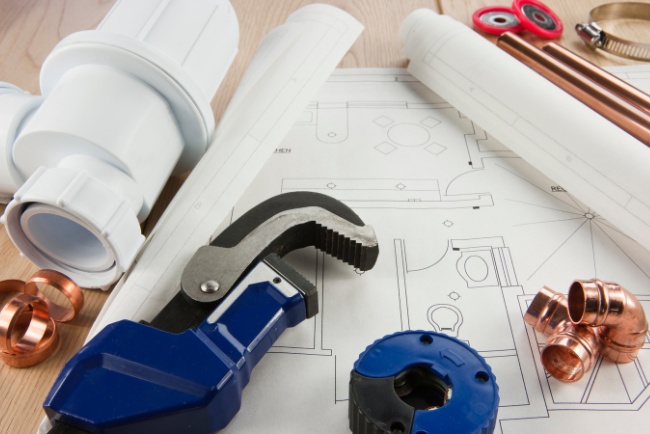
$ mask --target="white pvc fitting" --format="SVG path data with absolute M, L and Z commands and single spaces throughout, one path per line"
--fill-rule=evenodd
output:
M 40 84 L 43 95 L 47 98 L 69 69 L 86 64 L 103 65 L 121 70 L 141 80 L 161 94 L 166 100 L 177 121 L 185 146 L 174 173 L 182 173 L 194 167 L 210 143 L 215 124 L 210 102 L 224 77 L 237 51 L 239 36 L 238 21 L 229 0 L 119 0 L 95 30 L 75 33 L 63 39 L 46 59 L 41 69 Z
M 146 217 L 173 169 L 183 148 L 183 143 L 176 122 L 164 98 L 145 83 L 116 69 L 100 65 L 80 65 L 65 74 L 22 130 L 14 146 L 14 156 L 18 171 L 23 175 L 32 174 L 7 207 L 5 213 L 7 233 L 20 251 L 41 267 L 60 270 L 83 286 L 96 286 L 97 281 L 110 282 L 118 278 L 130 264 L 144 240 L 139 223 Z M 88 101 L 93 101 L 93 110 L 88 109 Z
M 28 116 L 39 106 L 42 100 L 41 96 L 34 96 L 8 83 L 0 82 L 0 203 L 7 203 L 13 194 L 26 178 L 20 175 L 14 163 L 13 154 L 13 147 L 15 139 Z
M 132 178 L 136 189 L 142 197 L 138 207 L 132 210 L 140 222 L 145 219 L 177 162 L 183 148 L 183 141 L 176 122 L 165 99 L 147 84 L 119 70 L 101 65 L 80 65 L 70 70 L 62 77 L 24 128 L 14 144 L 14 155 L 15 163 L 20 174 L 26 177 L 40 167 L 55 168 L 67 157 L 78 155 L 90 156 L 108 163 Z M 97 172 L 90 172 L 91 176 L 96 177 L 110 187 L 111 181 L 102 179 Z M 88 170 L 82 166 L 78 170 Z
M 122 198 L 117 192 L 84 171 L 73 169 L 40 167 L 19 190 L 5 212 L 3 219 L 12 240 L 24 255 L 42 268 L 56 269 L 71 277 L 80 285 L 86 287 L 98 287 L 97 282 L 114 282 L 125 270 L 125 264 L 130 264 L 144 240 L 137 220 L 134 216 L 130 203 Z M 103 163 L 96 161 L 97 166 Z
M 16 140 L 5 140 L 6 163 L 0 160 L 0 168 L 11 166 L 13 185 L 27 179 L 8 205 L 2 218 L 11 239 L 21 252 L 39 267 L 60 270 L 82 286 L 106 288 L 129 268 L 144 240 L 139 225 L 147 216 L 170 175 L 192 169 L 210 143 L 215 119 L 209 103 L 232 62 L 238 42 L 238 27 L 234 11 L 227 0 L 119 0 L 96 30 L 76 33 L 62 40 L 44 62 L 40 78 L 44 99 L 40 107 L 24 116 L 19 128 L 12 126 Z M 3 101 L 0 88 L 0 109 Z

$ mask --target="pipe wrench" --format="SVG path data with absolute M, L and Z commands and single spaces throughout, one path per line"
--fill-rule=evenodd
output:
M 288 252 L 308 246 L 313 246 L 361 270 L 372 269 L 379 254 L 374 230 L 368 226 L 346 205 L 328 196 L 309 192 L 294 192 L 276 196 L 258 205 L 239 218 L 212 241 L 210 245 L 199 248 L 180 276 L 180 290 L 149 324 L 124 320 L 108 325 L 67 362 L 44 402 L 44 409 L 53 425 L 50 434 L 104 433 L 109 434 L 156 433 L 210 433 L 223 429 L 240 409 L 242 391 L 249 381 L 251 371 L 285 329 L 315 315 L 319 311 L 316 287 L 281 259 Z

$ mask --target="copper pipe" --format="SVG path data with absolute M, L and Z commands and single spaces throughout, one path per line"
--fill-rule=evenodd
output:
M 505 51 L 604 117 L 646 145 L 650 147 L 650 114 L 646 113 L 609 90 L 602 87 L 536 47 L 514 34 L 507 32 L 498 37 L 497 46 Z
M 543 45 L 543 50 L 553 57 L 594 82 L 603 87 L 608 89 L 650 115 L 650 95 L 633 86 L 601 68 L 581 57 L 564 47 L 554 42 Z
M 543 349 L 541 355 L 542 364 L 548 373 L 561 381 L 570 382 L 578 381 L 587 372 L 591 369 L 599 346 L 598 338 L 593 328 L 573 324 L 570 320 L 568 309 L 568 302 L 566 296 L 547 287 L 543 287 L 533 299 L 524 316 L 524 321 L 535 328 L 539 332 L 549 336 L 547 343 Z
M 598 328 L 598 333 L 603 345 L 601 352 L 607 358 L 615 362 L 627 363 L 635 360 L 639 351 L 644 344 L 648 330 L 648 324 L 644 310 L 636 297 L 624 288 L 615 283 L 603 282 L 597 279 L 583 281 L 577 279 L 571 286 L 568 293 L 568 305 L 569 315 L 572 322 Z
M 58 271 L 44 269 L 36 272 L 25 282 L 24 292 L 31 295 L 42 297 L 49 307 L 50 315 L 55 321 L 62 322 L 67 322 L 73 319 L 83 306 L 84 299 L 83 294 L 79 286 L 73 281 Z M 55 303 L 46 297 L 38 287 L 38 283 L 54 287 L 62 293 L 63 293 L 68 300 L 71 306 L 70 308 L 66 308 Z

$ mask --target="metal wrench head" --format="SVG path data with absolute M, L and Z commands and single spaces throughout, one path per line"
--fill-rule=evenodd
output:
M 181 280 L 181 286 L 186 298 L 201 303 L 212 303 L 224 297 L 255 263 L 273 252 L 281 257 L 294 250 L 309 246 L 313 246 L 363 271 L 373 268 L 379 252 L 376 236 L 372 227 L 365 224 L 351 209 L 341 202 L 326 195 L 310 192 L 293 192 L 276 196 L 254 207 L 221 233 L 211 244 L 198 250 L 184 271 Z

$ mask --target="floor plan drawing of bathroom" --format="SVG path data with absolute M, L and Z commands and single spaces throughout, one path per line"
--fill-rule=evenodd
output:
M 286 259 L 317 286 L 321 313 L 293 329 L 287 330 L 253 373 L 254 379 L 244 392 L 242 409 L 224 432 L 270 433 L 309 432 L 326 434 L 348 432 L 347 406 L 349 373 L 359 354 L 375 340 L 400 330 L 429 330 L 454 336 L 472 346 L 491 365 L 501 392 L 496 433 L 547 433 L 570 425 L 594 434 L 618 431 L 624 420 L 627 433 L 645 433 L 650 415 L 650 342 L 649 336 L 635 363 L 617 364 L 598 358 L 593 369 L 577 383 L 562 383 L 548 376 L 540 363 L 540 353 L 546 338 L 524 323 L 523 315 L 533 297 L 543 285 L 565 294 L 574 279 L 598 278 L 619 283 L 636 295 L 650 313 L 650 256 L 647 251 L 573 196 L 569 188 L 555 184 L 402 69 L 338 70 L 326 83 L 233 212 L 233 220 L 267 197 L 291 191 L 321 192 L 343 201 L 376 230 L 380 251 L 376 268 L 363 273 L 311 249 L 293 253 Z M 270 417 L 284 422 L 268 424 Z M 305 408 L 319 408 L 304 415 Z

